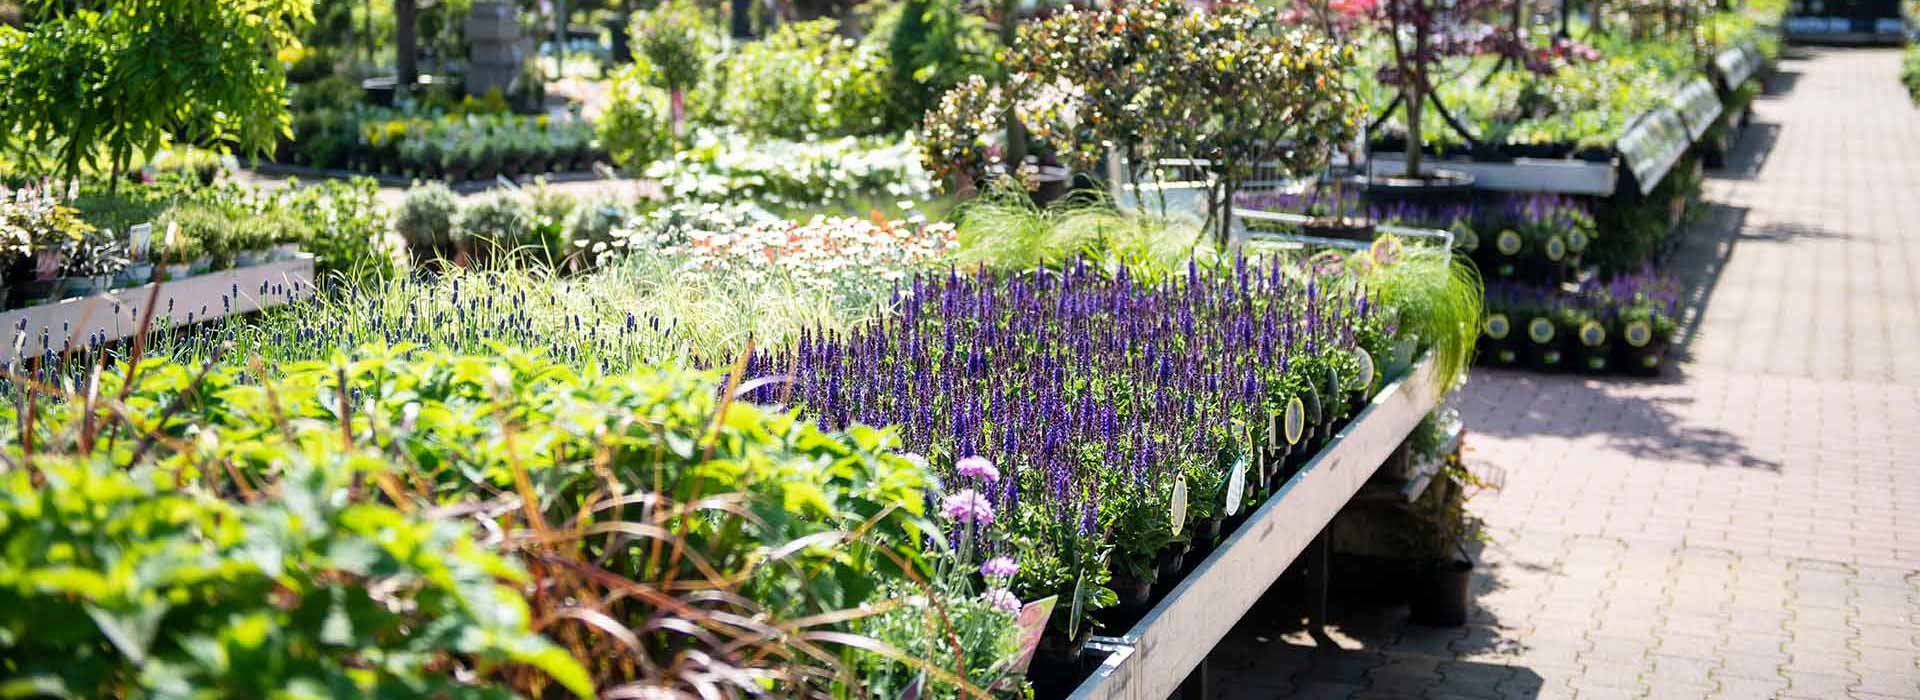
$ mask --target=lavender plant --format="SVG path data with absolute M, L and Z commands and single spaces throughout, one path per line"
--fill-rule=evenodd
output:
M 928 459 L 944 477 L 943 507 L 957 525 L 948 537 L 992 555 L 1010 555 L 1021 561 L 1010 591 L 1023 600 L 1060 594 L 1054 628 L 1071 636 L 1084 631 L 1069 611 L 1113 602 L 1102 588 L 1109 577 L 1132 584 L 1152 580 L 1155 556 L 1194 524 L 1170 518 L 1172 492 L 1189 474 L 1222 471 L 1221 455 L 1248 455 L 1304 368 L 1316 368 L 1321 378 L 1349 366 L 1357 325 L 1374 314 L 1374 302 L 1355 278 L 1335 268 L 1317 268 L 1279 257 L 1257 262 L 1242 258 L 1210 265 L 1189 262 L 1185 274 L 1150 283 L 1083 259 L 1056 270 L 918 276 L 896 294 L 897 314 L 850 333 L 805 334 L 792 349 L 755 353 L 745 364 L 749 376 L 787 376 L 748 391 L 749 400 L 802 406 L 825 428 L 862 423 L 897 425 L 905 446 Z M 978 469 L 978 457 L 991 457 L 992 471 Z

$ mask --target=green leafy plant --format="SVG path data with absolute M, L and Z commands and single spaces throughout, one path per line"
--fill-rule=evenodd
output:
M 9 694 L 64 697 L 267 697 L 275 694 L 495 698 L 497 690 L 457 680 L 450 666 L 489 676 L 508 663 L 536 667 L 582 698 L 593 695 L 588 677 L 575 660 L 531 631 L 528 605 L 511 585 L 527 581 L 523 569 L 482 548 L 454 521 L 425 518 L 385 505 L 348 500 L 360 469 L 351 455 L 318 458 L 296 450 L 256 447 L 254 454 L 283 464 L 274 499 L 233 503 L 190 489 L 159 485 L 175 480 L 145 469 L 130 471 L 101 459 L 41 455 L 0 475 L 0 543 L 7 564 L 0 576 L 0 646 Z
M 290 127 L 285 101 L 285 73 L 278 61 L 278 51 L 300 46 L 295 28 L 311 19 L 310 4 L 296 0 L 251 0 L 242 4 L 217 0 L 116 0 L 82 5 L 49 4 L 27 28 L 0 25 L 0 101 L 0 144 L 12 154 L 37 161 L 41 153 L 51 151 L 59 169 L 72 178 L 103 160 L 115 176 L 126 171 L 135 157 L 158 152 L 171 137 L 200 144 L 228 144 L 244 150 L 265 151 Z
M 443 184 L 436 182 L 428 182 L 409 188 L 401 202 L 394 220 L 394 228 L 416 256 L 429 256 L 449 248 L 453 239 L 456 217 L 460 213 L 459 197 Z

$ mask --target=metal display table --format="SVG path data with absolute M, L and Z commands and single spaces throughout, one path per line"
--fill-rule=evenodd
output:
M 1237 529 L 1124 635 L 1114 638 L 1095 637 L 1088 649 L 1108 652 L 1105 661 L 1069 695 L 1069 700 L 1164 700 L 1201 668 L 1208 654 L 1298 556 L 1319 538 L 1319 534 L 1444 395 L 1435 384 L 1434 363 L 1429 355 L 1399 380 L 1387 385 L 1326 447 L 1285 483 Z

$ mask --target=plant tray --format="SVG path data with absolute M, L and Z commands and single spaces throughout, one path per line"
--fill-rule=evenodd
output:
M 1687 122 L 1669 107 L 1659 107 L 1641 115 L 1616 144 L 1623 164 L 1636 181 L 1639 193 L 1643 195 L 1652 192 L 1693 143 Z
M 1286 483 L 1122 637 L 1093 639 L 1088 648 L 1108 652 L 1100 666 L 1068 696 L 1070 700 L 1164 700 L 1204 660 L 1213 648 L 1320 532 L 1439 401 L 1443 393 L 1434 380 L 1434 364 L 1428 356 L 1403 377 L 1387 386 L 1318 454 Z
M 1765 61 L 1759 51 L 1750 44 L 1743 44 L 1725 49 L 1714 57 L 1713 66 L 1720 78 L 1722 87 L 1729 92 L 1736 89 L 1755 75 Z
M 1696 142 L 1711 128 L 1715 121 L 1724 112 L 1724 107 L 1713 85 L 1704 77 L 1696 77 L 1679 88 L 1672 100 L 1675 109 L 1685 124 L 1691 140 Z
M 92 342 L 112 342 L 131 337 L 139 331 L 144 310 L 150 299 L 155 306 L 152 323 L 154 329 L 202 322 L 286 304 L 293 300 L 310 298 L 313 291 L 314 259 L 304 254 L 288 260 L 212 272 L 178 280 L 148 284 L 0 313 L 0 329 L 6 341 L 0 344 L 0 362 L 29 359 L 45 353 L 60 353 L 68 347 L 81 348 Z M 47 339 L 44 348 L 41 340 L 43 333 Z

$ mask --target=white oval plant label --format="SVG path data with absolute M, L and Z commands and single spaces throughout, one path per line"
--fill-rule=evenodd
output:
M 1358 368 L 1351 388 L 1363 390 L 1371 387 L 1376 371 L 1375 363 L 1370 353 L 1364 349 L 1355 348 L 1355 355 Z
M 1544 344 L 1553 340 L 1555 333 L 1554 324 L 1547 318 L 1536 318 L 1529 322 L 1528 330 L 1529 336 L 1536 343 Z
M 1237 514 L 1245 494 L 1247 459 L 1243 456 L 1236 460 L 1231 469 L 1225 496 L 1225 513 L 1230 516 Z
M 1509 229 L 1501 232 L 1498 236 L 1496 242 L 1497 251 L 1505 255 L 1516 255 L 1520 250 L 1523 244 L 1523 240 L 1517 232 Z
M 1510 322 L 1506 315 L 1495 313 L 1488 316 L 1486 323 L 1486 332 L 1489 337 L 1496 339 L 1504 339 L 1510 334 Z
M 1549 238 L 1545 245 L 1545 255 L 1550 261 L 1559 262 L 1564 258 L 1567 247 L 1565 243 L 1558 235 Z
M 1634 347 L 1642 347 L 1648 344 L 1652 338 L 1651 330 L 1649 324 L 1644 321 L 1633 321 L 1627 325 L 1624 331 L 1625 340 Z
M 1173 535 L 1178 536 L 1182 531 L 1187 514 L 1188 496 L 1187 483 L 1183 475 L 1176 483 L 1172 495 L 1171 519 L 1170 523 Z
M 1286 406 L 1284 418 L 1284 437 L 1289 445 L 1297 444 L 1304 430 L 1304 405 L 1299 397 L 1290 397 Z
M 1583 344 L 1590 347 L 1596 347 L 1606 342 L 1606 331 L 1602 325 L 1594 321 L 1587 321 L 1580 330 L 1580 338 Z

